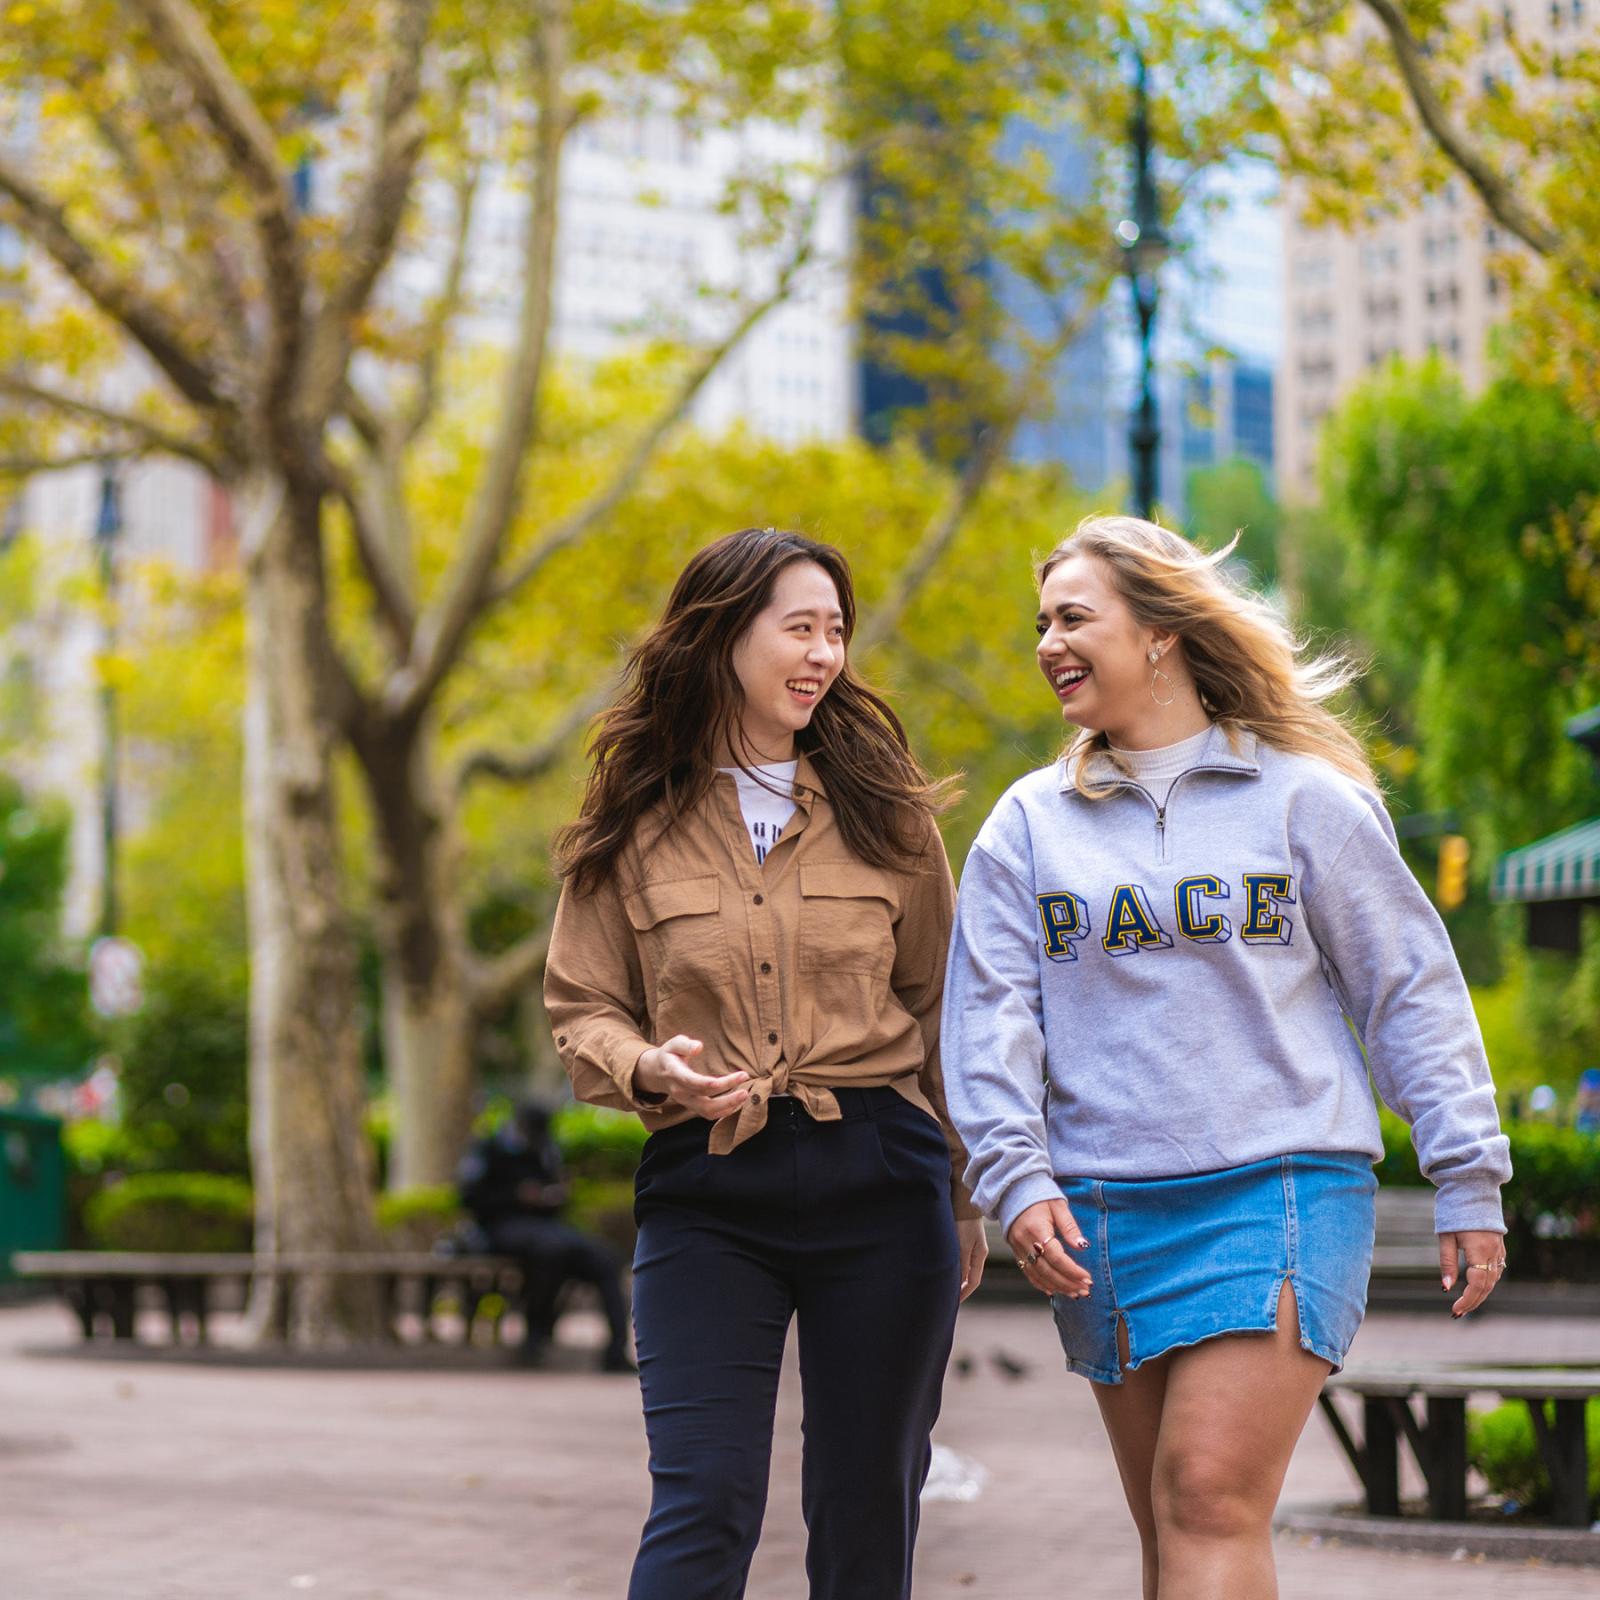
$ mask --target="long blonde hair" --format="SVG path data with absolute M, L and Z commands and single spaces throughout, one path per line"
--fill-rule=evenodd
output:
M 1372 789 L 1380 787 L 1357 737 L 1341 718 L 1322 704 L 1353 682 L 1359 671 L 1348 659 L 1331 653 L 1313 656 L 1269 606 L 1234 582 L 1223 567 L 1238 540 L 1209 555 L 1169 529 L 1129 515 L 1091 515 L 1037 567 L 1038 585 L 1069 555 L 1089 555 L 1104 563 L 1116 588 L 1141 626 L 1169 631 L 1180 641 L 1203 706 L 1229 737 L 1246 728 L 1275 749 L 1313 756 Z M 1096 786 L 1090 777 L 1090 756 L 1110 750 L 1105 734 L 1083 729 L 1072 741 L 1067 754 L 1077 789 L 1090 798 L 1103 797 L 1112 786 Z

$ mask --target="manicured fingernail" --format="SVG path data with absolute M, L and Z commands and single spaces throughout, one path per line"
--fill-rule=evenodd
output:
M 1448 1292 L 1452 1289 L 1454 1279 L 1446 1275 L 1442 1281 L 1443 1292 Z
M 1081 1250 L 1088 1248 L 1088 1243 L 1087 1239 L 1079 1237 L 1074 1244 L 1074 1248 Z

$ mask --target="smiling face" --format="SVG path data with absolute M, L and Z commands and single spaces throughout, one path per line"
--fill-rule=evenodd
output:
M 734 646 L 731 661 L 743 695 L 740 724 L 746 749 L 735 753 L 747 761 L 783 762 L 795 756 L 795 734 L 807 725 L 846 661 L 843 615 L 834 581 L 820 565 L 808 560 L 793 561 L 777 574 L 770 599 Z
M 1107 566 L 1094 555 L 1070 555 L 1058 563 L 1047 576 L 1040 592 L 1038 661 L 1067 720 L 1079 726 L 1112 735 L 1112 743 L 1124 743 L 1121 735 L 1147 718 L 1153 669 L 1148 652 L 1153 647 L 1163 650 L 1162 670 L 1172 670 L 1164 651 L 1170 639 L 1138 625 L 1129 606 L 1113 586 Z

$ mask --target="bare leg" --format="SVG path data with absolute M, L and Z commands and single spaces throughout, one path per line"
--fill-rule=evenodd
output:
M 1286 1281 L 1279 1298 L 1277 1330 L 1270 1335 L 1227 1336 L 1170 1354 L 1152 1475 L 1152 1501 L 1159 1551 L 1159 1600 L 1276 1600 L 1278 1593 L 1271 1544 L 1271 1519 L 1292 1452 L 1331 1367 L 1299 1346 L 1295 1295 Z
M 1117 1326 L 1118 1354 L 1123 1377 L 1121 1386 L 1097 1383 L 1092 1386 L 1113 1450 L 1124 1492 L 1141 1540 L 1143 1600 L 1157 1600 L 1159 1577 L 1158 1542 L 1153 1500 L 1153 1472 L 1167 1381 L 1168 1358 L 1154 1359 L 1132 1372 L 1127 1371 L 1128 1349 L 1125 1322 L 1119 1316 Z

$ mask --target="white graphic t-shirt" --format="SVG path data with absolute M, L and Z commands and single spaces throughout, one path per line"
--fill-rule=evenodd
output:
M 757 766 L 747 771 L 740 768 L 719 768 L 733 777 L 737 787 L 741 809 L 755 852 L 757 862 L 761 863 L 776 844 L 796 808 L 792 794 L 797 770 L 797 760 Z

